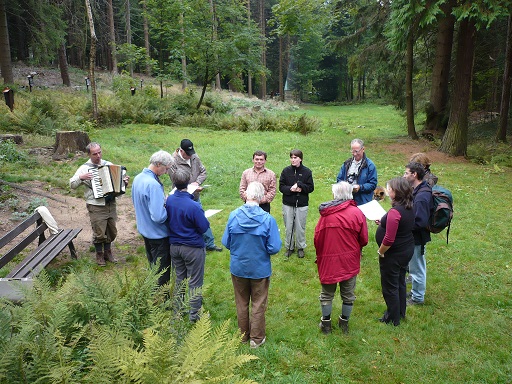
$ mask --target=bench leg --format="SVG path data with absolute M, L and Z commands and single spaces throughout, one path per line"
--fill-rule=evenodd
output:
M 77 255 L 73 242 L 71 242 L 73 241 L 69 242 L 68 246 L 70 251 L 71 257 L 73 259 L 77 259 Z

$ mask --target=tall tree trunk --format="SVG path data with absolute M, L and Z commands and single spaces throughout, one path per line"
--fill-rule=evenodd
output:
M 284 56 L 283 47 L 283 40 L 282 36 L 279 36 L 279 99 L 284 102 L 284 83 L 283 78 L 284 80 L 283 73 Z
M 465 156 L 467 152 L 468 116 L 468 111 L 471 92 L 471 86 L 474 58 L 476 34 L 475 21 L 464 19 L 460 24 L 458 36 L 454 90 L 451 99 L 451 110 L 447 129 L 443 137 L 439 151 L 456 156 Z
M 132 44 L 131 20 L 131 13 L 130 0 L 126 0 L 126 32 L 127 44 Z M 129 72 L 131 77 L 133 77 L 134 70 L 132 62 L 130 60 L 129 68 Z
M 95 80 L 95 70 L 96 48 L 97 38 L 96 36 L 93 18 L 90 2 L 89 0 L 85 0 L 86 9 L 90 27 L 90 32 L 91 40 L 90 49 L 89 72 L 89 76 L 91 87 L 92 106 L 93 112 L 93 120 L 97 121 L 99 116 L 98 109 L 96 89 Z
M 414 38 L 417 24 L 416 20 L 411 27 L 408 34 L 407 39 L 406 62 L 406 108 L 407 124 L 408 136 L 412 139 L 417 140 L 418 136 L 415 129 L 414 114 L 414 106 L 413 83 L 414 57 L 413 59 L 414 45 Z
M 507 137 L 506 137 L 508 125 L 511 95 L 512 71 L 512 16 L 508 16 L 507 40 L 506 45 L 506 58 L 503 79 L 503 86 L 501 98 L 500 113 L 499 124 L 496 136 L 496 141 L 507 142 Z
M 180 14 L 180 22 L 181 44 L 181 55 L 182 77 L 182 90 L 185 90 L 187 87 L 187 62 L 185 50 L 186 46 L 185 45 L 185 39 L 184 20 L 184 16 L 183 12 L 181 13 Z
M 213 41 L 217 41 L 217 23 L 216 10 L 214 2 L 214 0 L 210 0 L 210 8 L 212 20 L 212 37 Z M 221 89 L 220 74 L 220 68 L 217 68 L 217 73 L 215 76 L 215 87 L 216 91 Z M 216 53 L 215 56 L 215 62 L 218 63 L 218 58 Z
M 146 0 L 142 0 L 143 14 L 143 23 L 144 37 L 144 41 L 146 53 L 146 75 L 150 76 L 152 71 L 150 59 L 151 59 L 150 41 L 149 36 L 149 24 L 147 16 L 147 9 Z
M 263 68 L 266 68 L 266 42 L 265 44 L 266 37 L 266 33 L 265 10 L 265 0 L 259 0 L 260 26 L 260 32 L 262 40 L 262 45 L 261 64 Z M 265 101 L 267 92 L 266 87 L 266 74 L 262 73 L 260 81 L 261 81 L 260 94 L 260 98 Z
M 449 83 L 451 56 L 455 21 L 455 17 L 451 14 L 455 1 L 451 0 L 441 6 L 444 13 L 440 18 L 438 22 L 438 29 L 436 41 L 436 47 L 435 60 L 432 73 L 432 78 L 429 107 L 427 112 L 425 129 L 444 132 L 446 127 L 443 123 L 447 112 L 447 106 L 449 98 Z
M 209 79 L 209 73 L 208 68 L 206 68 L 206 72 L 204 78 L 203 85 L 201 93 L 200 98 L 196 107 L 196 108 L 198 111 L 201 106 L 204 98 L 205 92 L 206 94 L 206 89 L 208 85 Z
M 62 43 L 59 48 L 58 52 L 59 62 L 59 66 L 62 80 L 64 85 L 70 87 L 71 85 L 68 68 L 68 67 L 65 44 L 63 43 Z
M 113 4 L 113 0 L 107 0 L 107 12 L 109 31 L 109 51 L 110 59 L 109 61 L 111 66 L 110 68 L 113 74 L 117 74 L 118 72 L 117 60 L 116 51 L 115 26 L 114 19 Z
M 250 70 L 249 70 L 247 74 L 248 82 L 247 89 L 248 93 L 248 97 L 252 97 L 252 74 Z M 247 17 L 248 25 L 250 28 L 251 20 L 251 1 L 249 0 L 247 0 Z
M 0 0 L 0 67 L 3 79 L 4 79 L 4 84 L 14 84 L 14 78 L 12 68 L 10 48 L 9 40 L 9 36 L 5 5 L 5 0 Z

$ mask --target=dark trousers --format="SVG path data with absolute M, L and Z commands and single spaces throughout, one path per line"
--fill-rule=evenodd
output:
M 189 303 L 190 303 L 189 320 L 193 322 L 199 320 L 203 298 L 201 290 L 203 285 L 204 277 L 204 270 L 206 254 L 205 248 L 192 247 L 178 244 L 171 244 L 170 249 L 172 268 L 176 275 L 176 286 L 180 289 L 182 298 L 185 295 L 182 291 L 183 280 L 188 279 L 189 294 L 190 298 Z
M 269 213 L 270 213 L 270 203 L 263 203 L 258 205 L 265 211 Z
M 161 285 L 168 283 L 170 279 L 170 257 L 169 242 L 168 238 L 156 239 L 149 239 L 143 236 L 146 251 L 146 255 L 151 266 L 156 265 L 158 266 L 158 272 L 160 273 L 164 271 L 162 275 L 159 277 L 158 284 Z
M 405 281 L 406 269 L 412 255 L 408 256 L 398 256 L 386 254 L 384 258 L 379 258 L 382 294 L 387 306 L 387 309 L 384 318 L 385 322 L 393 322 L 394 325 L 399 325 L 401 318 L 405 318 L 406 314 L 406 283 Z

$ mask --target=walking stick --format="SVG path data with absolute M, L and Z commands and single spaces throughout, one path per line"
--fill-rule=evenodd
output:
M 293 207 L 293 214 L 292 227 L 290 235 L 289 244 L 289 249 L 286 251 L 290 250 L 292 250 L 295 248 L 295 244 L 292 245 L 293 237 L 295 226 L 296 212 L 298 204 L 298 198 L 296 201 L 295 207 Z

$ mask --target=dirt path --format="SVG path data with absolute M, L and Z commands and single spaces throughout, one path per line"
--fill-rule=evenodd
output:
M 61 228 L 82 228 L 82 231 L 74 241 L 79 256 L 85 256 L 93 258 L 94 254 L 88 251 L 91 245 L 92 233 L 89 218 L 84 199 L 69 196 L 62 190 L 58 188 L 51 188 L 45 183 L 36 181 L 16 185 L 21 188 L 11 188 L 11 194 L 15 195 L 20 209 L 26 209 L 30 203 L 36 199 L 44 199 L 49 210 Z M 128 196 L 117 197 L 118 229 L 118 237 L 113 245 L 129 245 L 128 250 L 143 244 L 139 238 L 135 225 L 135 216 L 132 202 Z M 0 209 L 0 237 L 22 221 L 13 221 L 13 210 L 6 204 L 1 204 Z M 117 256 L 126 256 L 127 248 L 122 253 L 116 252 Z

